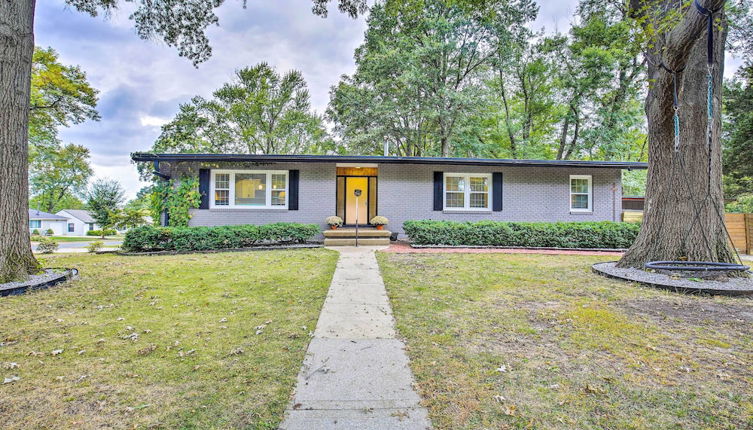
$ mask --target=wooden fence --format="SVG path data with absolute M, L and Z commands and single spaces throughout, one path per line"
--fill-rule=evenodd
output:
M 732 243 L 738 251 L 747 254 L 753 253 L 753 214 L 731 213 L 725 214 L 725 223 L 732 239 Z M 623 211 L 622 220 L 626 222 L 638 222 L 642 220 L 643 216 L 643 211 L 627 210 Z

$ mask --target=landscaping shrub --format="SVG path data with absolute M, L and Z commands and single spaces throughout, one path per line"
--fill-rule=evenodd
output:
M 58 243 L 53 239 L 49 237 L 41 237 L 37 246 L 37 251 L 46 254 L 52 253 L 58 249 Z
M 596 222 L 566 222 L 550 223 L 481 221 L 477 222 L 457 222 L 424 220 L 420 221 L 405 221 L 403 230 L 416 245 L 482 246 L 572 248 L 627 248 L 632 245 L 640 229 L 639 223 Z
M 103 230 L 90 230 L 86 232 L 87 237 L 88 236 L 112 236 L 117 234 L 117 231 L 114 229 L 105 229 L 103 234 Z
M 54 231 L 50 228 L 48 228 L 45 233 L 48 236 L 52 236 L 54 235 Z
M 130 252 L 161 251 L 192 251 L 226 249 L 250 247 L 256 245 L 304 243 L 320 233 L 319 225 L 311 224 L 285 223 L 276 223 L 259 226 L 255 225 L 245 225 L 210 227 L 164 227 L 144 226 L 131 229 L 126 232 L 122 248 Z
M 100 240 L 96 240 L 89 243 L 87 247 L 88 252 L 93 253 L 100 251 L 104 244 L 104 242 Z
M 39 230 L 38 229 L 34 229 L 31 233 L 32 236 L 39 236 L 40 234 Z

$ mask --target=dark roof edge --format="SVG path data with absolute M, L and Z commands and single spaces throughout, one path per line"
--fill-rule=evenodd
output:
M 524 166 L 547 167 L 579 167 L 600 168 L 647 169 L 647 163 L 639 162 L 609 161 L 559 160 L 489 159 L 430 157 L 369 156 L 355 155 L 267 155 L 245 154 L 198 154 L 192 153 L 164 154 L 137 152 L 131 154 L 132 160 L 138 162 L 161 161 L 232 162 L 240 162 L 244 161 L 255 162 L 316 162 L 408 164 L 463 165 L 490 166 Z

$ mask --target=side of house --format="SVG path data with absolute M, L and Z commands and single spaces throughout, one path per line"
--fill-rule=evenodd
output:
M 29 209 L 28 213 L 29 215 L 29 232 L 32 233 L 36 230 L 41 234 L 46 234 L 48 230 L 52 231 L 54 235 L 64 235 L 65 233 L 67 220 L 65 217 L 33 209 Z
M 313 223 L 325 228 L 324 218 L 335 214 L 344 219 L 346 225 L 365 225 L 377 214 L 390 219 L 389 230 L 403 234 L 402 225 L 405 220 L 429 219 L 463 221 L 493 220 L 502 221 L 619 221 L 622 210 L 621 170 L 647 168 L 644 163 L 535 160 L 509 160 L 412 157 L 199 154 L 159 154 L 137 153 L 131 156 L 137 162 L 152 162 L 160 175 L 173 178 L 198 177 L 202 199 L 200 208 L 191 210 L 190 225 L 264 224 L 283 221 Z
M 67 219 L 65 234 L 71 236 L 86 236 L 86 231 L 98 230 L 99 226 L 91 216 L 87 210 L 71 209 L 65 209 L 58 212 L 57 215 L 64 217 Z

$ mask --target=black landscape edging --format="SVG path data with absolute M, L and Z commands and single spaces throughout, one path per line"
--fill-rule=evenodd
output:
M 242 248 L 229 248 L 206 250 L 192 250 L 174 251 L 170 250 L 166 251 L 155 251 L 133 252 L 121 251 L 117 252 L 118 255 L 129 256 L 147 256 L 170 255 L 176 255 L 202 253 L 242 252 L 251 251 L 277 250 L 296 249 L 305 249 L 320 248 L 325 245 L 318 243 L 311 243 L 309 244 L 272 245 L 259 246 Z
M 666 290 L 678 293 L 702 295 L 744 296 L 753 295 L 753 282 L 750 289 L 726 289 L 702 287 L 697 287 L 676 285 L 669 283 L 636 278 L 626 276 L 622 276 L 597 268 L 600 264 L 616 263 L 616 261 L 597 263 L 592 266 L 592 272 L 607 278 L 638 283 L 648 287 Z M 656 273 L 650 273 L 650 275 L 660 275 L 669 278 L 669 276 Z M 698 284 L 707 283 L 710 281 L 702 281 Z
M 44 289 L 64 283 L 78 278 L 78 269 L 74 268 L 63 268 L 65 271 L 59 274 L 53 278 L 39 283 L 33 284 L 26 283 L 13 287 L 4 287 L 0 283 L 0 296 L 20 295 L 25 293 L 30 290 L 39 290 Z M 58 268 L 48 268 L 44 270 L 53 270 Z

